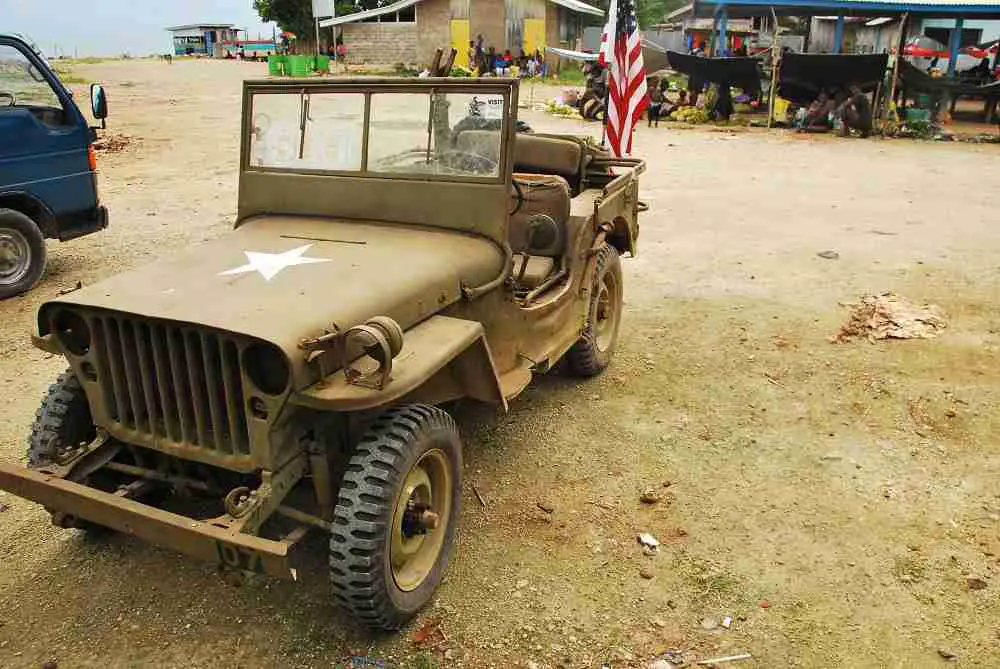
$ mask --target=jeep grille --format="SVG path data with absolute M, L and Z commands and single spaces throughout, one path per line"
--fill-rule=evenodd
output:
M 148 435 L 154 443 L 164 440 L 238 456 L 250 455 L 250 446 L 237 341 L 229 335 L 170 322 L 146 321 L 120 315 L 99 314 L 90 319 L 93 336 L 92 349 L 111 422 L 125 429 Z

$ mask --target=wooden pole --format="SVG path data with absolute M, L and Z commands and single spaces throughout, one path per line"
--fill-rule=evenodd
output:
M 888 105 L 895 102 L 896 93 L 898 82 L 899 64 L 903 54 L 906 30 L 906 26 L 908 19 L 908 13 L 904 13 L 901 19 L 899 29 L 899 33 L 896 40 L 896 52 L 893 67 L 890 89 L 890 93 L 886 101 L 886 113 L 888 110 Z M 887 123 L 887 114 L 883 114 L 883 132 Z
M 767 128 L 771 129 L 774 119 L 774 107 L 776 99 L 776 88 L 781 59 L 781 53 L 779 36 L 778 21 L 773 7 L 770 7 L 774 24 L 772 42 L 772 63 L 771 84 L 769 92 L 768 117 Z

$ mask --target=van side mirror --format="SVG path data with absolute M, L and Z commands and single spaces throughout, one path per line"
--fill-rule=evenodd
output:
M 90 93 L 92 110 L 94 118 L 101 121 L 101 129 L 105 127 L 104 119 L 107 117 L 107 97 L 102 85 L 94 83 L 90 87 Z

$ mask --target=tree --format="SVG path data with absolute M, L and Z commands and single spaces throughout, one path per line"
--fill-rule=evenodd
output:
M 281 30 L 294 33 L 297 37 L 311 41 L 314 34 L 314 19 L 312 15 L 312 5 L 311 0 L 254 0 L 253 5 L 263 21 L 273 21 L 277 23 Z M 356 3 L 352 0 L 336 0 L 335 9 L 338 16 L 377 6 L 378 0 L 360 0 Z
M 636 13 L 641 30 L 647 30 L 652 26 L 663 22 L 665 15 L 687 4 L 689 0 L 636 0 Z M 606 13 L 610 4 L 609 0 L 596 0 L 594 4 Z

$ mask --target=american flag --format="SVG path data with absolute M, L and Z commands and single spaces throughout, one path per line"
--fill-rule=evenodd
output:
M 630 154 L 633 130 L 648 105 L 647 86 L 634 0 L 610 0 L 608 20 L 604 28 L 598 62 L 609 67 L 609 98 L 605 121 L 608 140 L 614 156 L 621 157 Z

